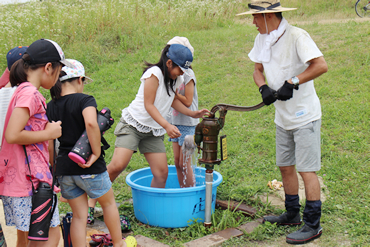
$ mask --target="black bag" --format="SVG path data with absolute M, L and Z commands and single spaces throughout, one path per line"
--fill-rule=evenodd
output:
M 48 183 L 40 182 L 37 190 L 33 190 L 32 201 L 32 210 L 31 215 L 30 226 L 28 236 L 28 240 L 41 241 L 48 241 L 48 236 L 51 220 L 54 213 L 57 202 L 57 197 L 55 193 L 54 195 L 53 189 Z
M 61 225 L 62 229 L 62 233 L 64 241 L 64 247 L 73 247 L 70 234 L 70 228 L 73 214 L 71 213 L 73 212 L 68 212 L 62 219 Z
M 23 146 L 26 158 L 30 173 L 28 177 L 32 185 L 32 189 L 33 193 L 32 198 L 32 208 L 30 220 L 30 226 L 28 235 L 28 239 L 34 241 L 47 241 L 48 237 L 51 220 L 55 210 L 57 203 L 57 195 L 53 191 L 54 182 L 55 180 L 53 174 L 53 179 L 52 186 L 44 182 L 40 182 L 37 189 L 35 189 L 32 180 L 30 167 L 28 157 L 25 146 Z

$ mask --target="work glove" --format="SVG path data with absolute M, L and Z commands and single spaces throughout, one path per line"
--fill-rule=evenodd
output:
M 265 105 L 269 105 L 275 102 L 276 100 L 276 91 L 272 89 L 267 85 L 265 84 L 259 88 L 259 90 L 262 96 L 263 103 L 265 103 Z
M 277 90 L 277 99 L 284 101 L 288 100 L 293 97 L 293 93 L 294 85 L 289 83 L 286 80 L 283 85 Z

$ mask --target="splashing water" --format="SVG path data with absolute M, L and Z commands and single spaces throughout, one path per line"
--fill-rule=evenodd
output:
M 197 167 L 197 160 L 198 156 L 196 150 L 197 147 L 194 141 L 194 136 L 192 135 L 189 135 L 185 136 L 184 142 L 182 146 L 183 158 L 183 162 L 182 166 L 184 167 L 183 172 L 183 183 L 185 187 L 189 187 L 190 186 L 186 186 L 187 176 L 190 172 L 193 187 L 194 186 L 196 186 L 196 181 L 194 172 L 196 167 Z M 192 172 L 188 171 L 188 169 L 192 169 Z

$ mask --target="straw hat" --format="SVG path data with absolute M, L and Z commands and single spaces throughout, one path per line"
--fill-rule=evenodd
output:
M 289 8 L 281 7 L 280 2 L 280 0 L 252 0 L 250 4 L 248 4 L 248 6 L 250 10 L 249 11 L 237 14 L 237 16 L 251 14 L 271 13 L 289 11 L 296 10 L 296 8 Z

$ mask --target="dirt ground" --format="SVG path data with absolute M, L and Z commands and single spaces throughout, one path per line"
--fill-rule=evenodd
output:
M 283 209 L 285 208 L 284 204 L 285 200 L 284 188 L 282 186 L 280 189 L 276 190 L 271 194 L 271 193 L 267 196 L 268 195 L 263 195 L 259 196 L 261 200 L 261 201 L 265 203 L 270 202 L 272 206 L 274 206 Z M 301 176 L 297 173 L 299 181 L 299 197 L 301 202 L 305 202 L 306 199 L 305 194 L 305 190 L 303 180 Z M 329 192 L 326 186 L 323 181 L 322 177 L 318 176 L 320 185 L 322 191 L 324 187 L 324 189 L 325 193 L 321 193 L 321 201 L 324 202 L 328 196 Z

